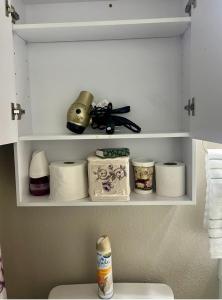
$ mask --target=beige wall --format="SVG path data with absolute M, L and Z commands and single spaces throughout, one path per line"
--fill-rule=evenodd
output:
M 194 207 L 141 207 L 81 208 L 64 207 L 52 208 L 16 208 L 13 156 L 12 146 L 0 147 L 0 239 L 4 256 L 5 274 L 9 297 L 20 298 L 46 298 L 51 288 L 58 284 L 95 282 L 95 242 L 99 235 L 106 233 L 110 236 L 112 243 L 114 277 L 115 281 L 136 282 L 163 282 L 169 284 L 172 288 L 176 298 L 216 298 L 218 293 L 217 268 L 217 262 L 209 258 L 207 234 L 203 228 L 204 190 L 205 186 L 203 163 L 204 152 L 201 148 L 198 164 L 199 177 L 198 196 L 198 205 Z

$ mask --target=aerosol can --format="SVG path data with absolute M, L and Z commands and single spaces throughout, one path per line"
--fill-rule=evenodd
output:
M 97 274 L 98 292 L 98 296 L 103 299 L 108 299 L 112 298 L 113 294 L 113 286 L 112 265 L 111 244 L 108 236 L 101 236 L 98 240 L 96 245 L 97 255 Z

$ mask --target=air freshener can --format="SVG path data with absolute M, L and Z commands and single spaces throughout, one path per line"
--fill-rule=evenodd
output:
M 97 254 L 97 274 L 98 292 L 98 296 L 103 299 L 108 299 L 112 298 L 113 294 L 113 285 L 112 266 L 112 262 L 111 245 L 108 236 L 103 236 L 98 239 L 96 246 Z

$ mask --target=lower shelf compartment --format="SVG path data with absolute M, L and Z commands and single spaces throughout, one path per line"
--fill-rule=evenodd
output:
M 16 177 L 17 199 L 17 206 L 24 207 L 69 207 L 73 206 L 78 207 L 95 207 L 99 206 L 103 207 L 120 206 L 184 206 L 196 204 L 196 161 L 195 163 L 197 141 L 191 139 L 186 137 L 178 138 L 162 138 L 142 139 L 133 140 L 129 139 L 121 140 L 96 140 L 74 141 L 70 140 L 54 141 L 19 141 L 15 146 L 15 163 Z M 131 158 L 138 157 L 148 157 L 157 162 L 183 161 L 186 166 L 186 196 L 174 198 L 172 197 L 161 197 L 155 194 L 141 195 L 133 192 L 134 180 L 132 165 L 130 168 L 130 182 L 131 190 L 130 201 L 93 202 L 89 197 L 84 199 L 72 201 L 52 201 L 49 196 L 41 197 L 31 196 L 29 193 L 29 167 L 32 153 L 36 150 L 45 150 L 49 162 L 60 161 L 72 161 L 85 159 L 98 148 L 106 148 L 109 147 L 126 147 L 130 149 L 131 154 Z
M 132 192 L 130 196 L 130 201 L 119 201 L 99 202 L 91 201 L 90 197 L 82 199 L 73 201 L 54 201 L 49 198 L 49 196 L 45 196 L 37 197 L 29 195 L 23 197 L 23 201 L 17 204 L 21 207 L 44 207 L 51 206 L 49 207 L 64 206 L 91 206 L 89 207 L 98 206 L 148 206 L 148 205 L 152 206 L 163 205 L 167 206 L 180 205 L 195 205 L 196 203 L 190 199 L 187 195 L 180 197 L 176 198 L 166 197 L 161 197 L 155 194 L 155 193 L 147 195 L 140 195 Z

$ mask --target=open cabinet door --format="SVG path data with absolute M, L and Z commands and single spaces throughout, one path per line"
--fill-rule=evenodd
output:
M 14 56 L 13 45 L 12 28 L 11 17 L 6 17 L 6 11 L 5 0 L 0 0 L 0 145 L 16 142 L 18 138 L 17 120 L 12 120 L 11 113 L 11 103 L 16 101 L 15 83 L 14 64 Z
M 195 116 L 190 116 L 191 124 L 190 128 L 192 137 L 199 139 L 222 143 L 222 0 L 197 0 L 197 7 L 192 12 L 191 41 L 191 94 L 195 99 Z

